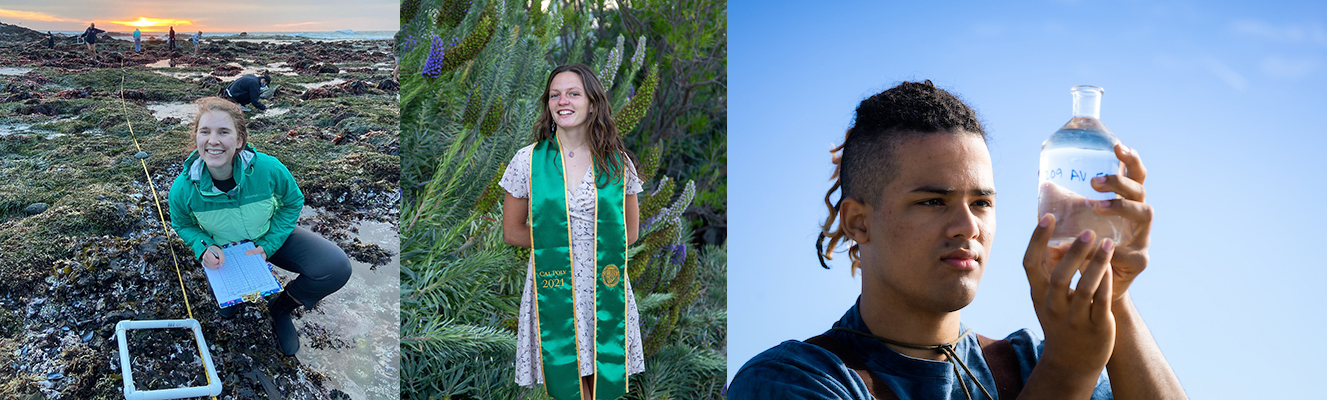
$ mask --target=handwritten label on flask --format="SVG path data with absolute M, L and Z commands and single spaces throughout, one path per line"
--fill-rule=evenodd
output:
M 1092 188 L 1090 179 L 1100 176 L 1119 174 L 1119 161 L 1113 151 L 1093 150 L 1078 148 L 1061 148 L 1044 151 L 1041 158 L 1040 181 L 1053 183 L 1088 199 L 1101 200 L 1107 200 L 1116 198 L 1116 194 L 1112 192 L 1099 192 Z

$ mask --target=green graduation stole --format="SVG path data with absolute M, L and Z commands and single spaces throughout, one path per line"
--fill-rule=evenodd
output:
M 531 158 L 530 201 L 532 252 L 535 274 L 536 310 L 540 341 L 540 353 L 546 391 L 557 400 L 580 400 L 582 391 L 578 359 L 578 338 L 575 327 L 575 298 L 570 226 L 564 179 L 566 173 L 559 145 L 555 137 L 535 144 Z M 623 281 L 626 268 L 625 179 L 598 187 L 609 180 L 607 172 L 596 169 L 594 175 L 596 183 L 595 234 L 595 372 L 594 399 L 616 399 L 627 392 L 626 342 L 626 301 Z

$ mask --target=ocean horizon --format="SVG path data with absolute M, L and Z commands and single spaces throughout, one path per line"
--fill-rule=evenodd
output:
M 243 32 L 203 32 L 203 39 L 267 39 L 276 40 L 293 38 L 295 40 L 304 39 L 327 40 L 382 40 L 393 39 L 398 31 L 394 30 L 386 31 L 382 30 L 370 31 L 340 30 L 336 31 L 293 31 L 289 32 L 269 31 L 259 31 L 249 32 L 243 37 L 237 37 Z M 186 40 L 199 31 L 195 30 L 191 31 L 176 29 L 177 40 Z M 110 36 L 118 38 L 132 38 L 132 31 L 125 32 L 116 30 L 107 32 Z M 168 32 L 142 32 L 143 38 L 163 38 L 167 36 Z M 78 31 L 50 31 L 53 33 L 68 36 L 81 35 L 83 30 Z

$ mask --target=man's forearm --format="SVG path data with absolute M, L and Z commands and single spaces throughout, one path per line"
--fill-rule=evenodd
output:
M 1048 362 L 1043 358 L 1035 367 L 1018 396 L 1018 400 L 1063 399 L 1086 399 L 1091 397 L 1094 389 L 1096 380 L 1100 373 L 1098 369 L 1096 374 L 1076 375 L 1068 372 L 1067 368 L 1060 368 Z
M 1187 399 L 1178 379 L 1162 354 L 1158 346 L 1132 303 L 1130 295 L 1126 294 L 1113 303 L 1112 309 L 1116 322 L 1116 342 L 1110 359 L 1107 364 L 1107 369 L 1113 394 L 1116 399 Z

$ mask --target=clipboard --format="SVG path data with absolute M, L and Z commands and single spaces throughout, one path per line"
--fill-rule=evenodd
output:
M 244 302 L 254 302 L 265 296 L 279 292 L 282 287 L 273 270 L 273 265 L 265 261 L 261 255 L 245 255 L 247 251 L 256 248 L 250 239 L 221 246 L 225 260 L 223 266 L 217 269 L 204 268 L 209 283 L 219 307 L 224 308 Z

